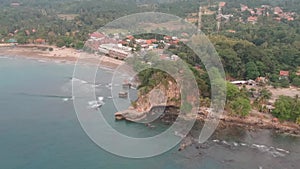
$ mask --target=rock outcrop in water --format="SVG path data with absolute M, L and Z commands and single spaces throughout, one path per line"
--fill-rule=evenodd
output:
M 181 103 L 180 100 L 180 89 L 177 84 L 173 81 L 169 80 L 167 84 L 165 84 L 161 83 L 151 90 L 149 93 L 145 94 L 141 94 L 141 92 L 139 92 L 139 96 L 136 102 L 134 102 L 133 106 L 129 107 L 128 109 L 120 112 L 115 112 L 115 116 L 117 120 L 125 120 L 137 122 L 137 121 L 141 121 L 146 118 L 150 116 L 158 118 L 159 116 L 163 114 L 166 108 L 171 107 L 175 107 L 179 108 Z

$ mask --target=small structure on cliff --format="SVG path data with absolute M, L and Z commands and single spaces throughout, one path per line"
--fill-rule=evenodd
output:
M 119 92 L 119 98 L 128 98 L 128 93 L 126 92 Z

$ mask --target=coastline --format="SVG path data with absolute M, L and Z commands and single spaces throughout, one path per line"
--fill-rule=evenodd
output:
M 39 61 L 49 61 L 62 63 L 69 64 L 75 64 L 80 57 L 80 64 L 88 64 L 95 65 L 106 68 L 114 69 L 125 62 L 104 56 L 99 57 L 99 55 L 85 53 L 71 48 L 58 48 L 54 46 L 44 45 L 20 45 L 22 46 L 6 47 L 0 47 L 0 55 L 11 57 L 22 57 L 32 59 Z M 291 135 L 300 136 L 300 126 L 294 123 L 290 122 L 274 122 L 270 116 L 270 114 L 260 113 L 254 110 L 253 109 L 249 116 L 244 118 L 231 116 L 227 115 L 222 115 L 220 119 L 220 123 L 218 127 L 231 126 L 237 126 L 252 130 L 259 129 L 267 129 L 274 130 L 281 133 L 285 133 Z M 201 112 L 206 112 L 201 115 L 198 115 L 197 120 L 200 121 L 207 121 L 207 112 L 203 111 Z M 53 48 L 53 51 L 45 50 L 41 50 L 47 48 Z M 84 59 L 81 57 L 84 56 Z
M 47 61 L 63 63 L 70 64 L 74 64 L 78 63 L 83 64 L 87 64 L 96 65 L 100 67 L 109 68 L 113 69 L 124 63 L 123 61 L 118 60 L 105 56 L 100 56 L 95 54 L 91 54 L 84 52 L 71 48 L 59 48 L 55 46 L 45 45 L 19 45 L 15 46 L 1 46 L 0 49 L 0 55 L 3 55 L 9 57 L 20 57 L 27 58 L 39 61 L 43 61 L 47 62 Z M 53 51 L 48 50 L 52 47 Z
M 270 114 L 260 113 L 253 109 L 249 116 L 242 118 L 242 117 L 226 115 L 227 114 L 221 115 L 220 119 L 220 122 L 218 128 L 224 128 L 228 126 L 232 126 L 241 127 L 250 130 L 255 130 L 262 129 L 273 130 L 278 133 L 286 134 L 292 136 L 300 137 L 300 126 L 295 123 L 286 121 L 285 122 L 273 121 L 271 117 L 270 119 Z M 202 122 L 208 121 L 207 116 L 205 115 L 198 115 L 196 119 Z

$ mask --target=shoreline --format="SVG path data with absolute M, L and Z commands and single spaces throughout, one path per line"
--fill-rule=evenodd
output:
M 52 62 L 70 64 L 85 64 L 96 65 L 100 67 L 114 69 L 125 62 L 118 60 L 106 56 L 102 56 L 94 54 L 91 54 L 84 52 L 71 48 L 59 48 L 54 46 L 46 45 L 19 45 L 17 46 L 0 46 L 0 56 L 12 57 L 21 58 L 26 58 L 35 60 L 43 62 L 48 62 L 48 61 Z M 50 51 L 49 48 L 53 48 L 53 51 Z
M 278 133 L 285 134 L 292 136 L 300 137 L 300 126 L 295 123 L 291 122 L 274 122 L 270 119 L 266 118 L 259 118 L 252 115 L 249 116 L 244 118 L 239 117 L 235 116 L 226 115 L 222 115 L 219 120 L 219 124 L 217 128 L 223 128 L 228 126 L 232 126 L 241 127 L 245 129 L 252 130 L 258 130 L 260 129 L 265 130 L 263 129 L 269 130 L 273 130 Z M 207 121 L 209 120 L 205 117 L 203 116 L 199 116 L 198 115 L 197 120 L 203 122 Z
M 295 123 L 286 121 L 282 122 L 278 121 L 273 121 L 273 117 L 269 114 L 265 113 L 261 113 L 253 109 L 250 114 L 250 115 L 246 117 L 242 117 L 229 115 L 225 113 L 220 116 L 218 125 L 216 129 L 221 129 L 230 126 L 234 126 L 243 128 L 249 130 L 257 130 L 261 129 L 272 130 L 278 133 L 285 134 L 292 136 L 300 137 L 300 126 Z M 147 113 L 141 113 L 136 111 L 132 111 L 132 109 L 129 109 L 122 112 L 116 112 L 115 114 L 116 120 L 124 120 L 133 122 L 137 122 L 144 118 L 147 118 Z M 208 117 L 208 113 L 205 109 L 209 108 L 202 108 L 198 113 L 196 120 L 200 122 L 205 122 L 209 121 Z M 175 115 L 176 113 L 168 111 L 170 112 L 164 114 L 160 119 L 161 122 L 166 122 L 167 124 L 171 124 L 175 121 L 170 120 L 170 117 Z M 187 116 L 186 115 L 185 120 L 191 120 L 191 117 Z M 176 110 L 178 112 L 177 116 L 180 111 Z M 151 126 L 151 124 L 148 125 Z
M 32 59 L 37 61 L 46 62 L 48 61 L 65 64 L 76 64 L 79 57 L 80 61 L 77 63 L 83 64 L 87 64 L 96 65 L 103 68 L 114 69 L 125 62 L 104 56 L 99 57 L 99 55 L 91 54 L 83 52 L 70 48 L 58 48 L 54 46 L 44 45 L 20 45 L 22 46 L 6 47 L 0 47 L 0 56 L 26 58 Z M 294 123 L 290 122 L 273 122 L 269 114 L 262 113 L 252 110 L 249 116 L 244 118 L 231 116 L 225 114 L 220 117 L 220 123 L 218 127 L 227 126 L 237 126 L 242 127 L 248 129 L 268 129 L 277 131 L 281 133 L 285 133 L 291 135 L 300 136 L 300 126 Z M 208 120 L 207 117 L 207 112 L 202 115 L 197 115 L 197 120 L 204 122 Z M 44 48 L 53 48 L 53 51 L 41 50 Z M 80 57 L 84 56 L 84 60 Z

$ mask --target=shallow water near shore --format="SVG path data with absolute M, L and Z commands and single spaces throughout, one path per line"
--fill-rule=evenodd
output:
M 248 131 L 242 128 L 230 127 L 217 131 L 213 137 L 204 145 L 194 144 L 179 152 L 177 147 L 168 152 L 156 157 L 145 159 L 129 159 L 116 156 L 105 151 L 92 142 L 84 132 L 78 122 L 71 99 L 71 79 L 74 67 L 69 64 L 61 64 L 49 62 L 40 62 L 27 59 L 0 57 L 0 168 L 7 169 L 51 169 L 55 168 L 74 169 L 113 169 L 117 168 L 134 169 L 147 169 L 152 168 L 165 169 L 256 169 L 260 167 L 276 169 L 297 169 L 300 164 L 300 138 L 280 135 L 268 130 Z M 101 77 L 96 92 L 104 98 L 105 105 L 100 108 L 109 124 L 117 130 L 129 136 L 140 137 L 147 137 L 155 135 L 165 130 L 168 126 L 157 122 L 154 129 L 141 124 L 130 123 L 123 121 L 117 123 L 114 119 L 114 113 L 116 109 L 111 99 L 108 98 L 110 92 L 106 85 L 110 83 L 111 72 L 107 69 L 99 70 Z M 199 124 L 194 129 L 192 133 L 196 138 L 200 131 Z

